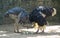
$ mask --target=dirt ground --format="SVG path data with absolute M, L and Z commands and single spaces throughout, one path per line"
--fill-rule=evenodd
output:
M 53 25 L 47 26 L 46 25 L 45 33 L 40 33 L 36 34 L 34 33 L 36 30 L 32 28 L 27 29 L 25 28 L 21 28 L 21 30 L 26 30 L 26 34 L 25 32 L 19 33 L 14 33 L 13 29 L 14 31 L 14 29 L 13 25 L 0 25 L 0 38 L 60 38 L 60 25 L 55 25 L 51 26 Z M 28 31 L 28 32 L 27 33 L 27 31 Z

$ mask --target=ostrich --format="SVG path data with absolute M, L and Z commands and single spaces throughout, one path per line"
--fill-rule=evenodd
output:
M 46 18 L 50 16 L 55 16 L 56 14 L 56 9 L 52 7 L 44 6 L 39 6 L 35 8 L 29 15 L 29 20 L 32 22 L 34 22 L 34 28 L 37 29 L 36 33 L 40 32 L 39 31 L 40 29 L 43 33 L 45 28 L 46 28 L 47 22 Z
M 10 9 L 4 14 L 5 17 L 9 17 L 13 19 L 15 21 L 14 26 L 14 32 L 20 33 L 19 32 L 19 23 L 22 23 L 20 24 L 24 23 L 24 24 L 28 22 L 27 18 L 28 20 L 28 14 L 26 10 L 20 7 L 15 7 Z

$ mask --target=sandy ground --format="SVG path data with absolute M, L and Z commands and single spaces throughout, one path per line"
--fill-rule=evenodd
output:
M 29 32 L 24 33 L 26 32 L 18 33 L 14 33 L 13 30 L 13 28 L 14 30 L 13 25 L 0 25 L 0 38 L 60 38 L 60 25 L 55 25 L 51 26 L 53 25 L 47 26 L 46 25 L 45 33 L 40 33 L 36 34 L 34 33 L 36 30 L 32 28 L 27 29 L 25 28 L 20 29 L 22 30 L 22 29 Z

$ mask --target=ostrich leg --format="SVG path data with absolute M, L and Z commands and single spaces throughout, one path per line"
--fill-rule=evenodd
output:
M 18 20 L 16 20 L 14 26 L 14 32 L 20 33 L 19 32 L 19 27 Z
M 15 21 L 14 28 L 14 32 L 20 33 L 19 32 L 19 26 L 17 18 Z
M 10 17 L 11 18 L 15 21 L 14 26 L 14 32 L 17 32 L 18 34 L 19 30 L 19 26 L 18 21 L 19 23 L 18 17 L 15 15 L 11 14 L 9 15 Z
M 39 28 L 38 23 L 35 22 L 34 25 L 34 29 L 36 29 L 38 30 L 34 33 L 38 33 L 39 32 Z
M 39 31 L 39 27 L 38 27 L 36 32 L 34 33 L 38 33 Z
M 41 30 L 43 34 L 45 29 L 46 29 L 46 25 L 40 26 L 39 27 L 38 23 L 34 23 L 35 28 L 34 26 L 34 28 L 38 30 L 34 33 L 38 33 L 40 29 Z
M 39 28 L 42 32 L 43 34 L 45 29 L 46 29 L 46 25 L 42 26 L 39 27 Z

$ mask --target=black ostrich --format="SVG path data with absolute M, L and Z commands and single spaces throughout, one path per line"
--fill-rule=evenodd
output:
M 44 6 L 40 6 L 36 7 L 29 15 L 29 18 L 30 22 L 34 22 L 34 28 L 36 29 L 37 28 L 36 34 L 37 32 L 38 34 L 39 28 L 43 33 L 44 31 L 44 30 L 46 27 L 47 23 L 46 18 L 50 16 L 55 16 L 56 14 L 56 9 L 52 7 Z

